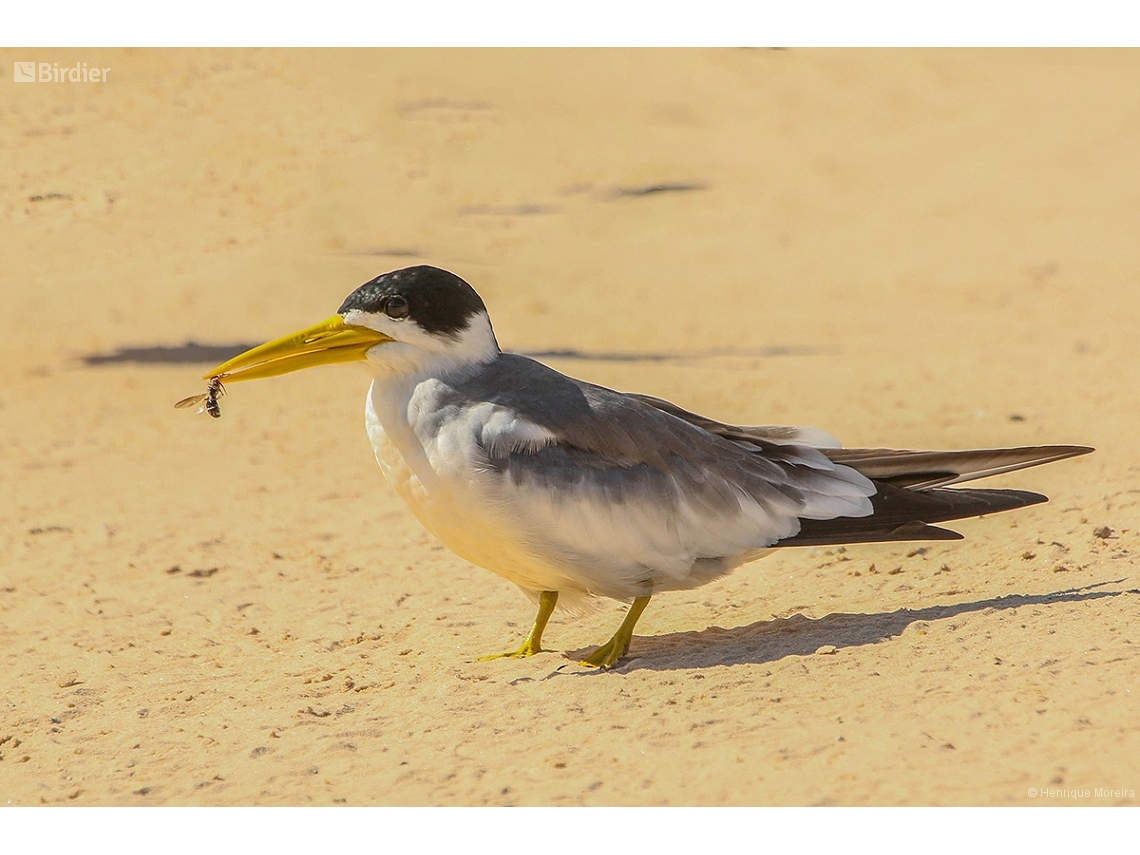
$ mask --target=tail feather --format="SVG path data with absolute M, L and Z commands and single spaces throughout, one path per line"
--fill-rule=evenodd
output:
M 935 488 L 924 490 L 904 489 L 885 482 L 876 482 L 879 491 L 871 498 L 873 509 L 871 515 L 860 517 L 839 517 L 826 520 L 802 519 L 800 531 L 795 535 L 777 542 L 775 546 L 835 545 L 847 543 L 961 539 L 961 534 L 930 524 L 999 512 L 1045 502 L 1048 498 L 1041 494 L 1027 491 L 1000 489 L 953 489 Z

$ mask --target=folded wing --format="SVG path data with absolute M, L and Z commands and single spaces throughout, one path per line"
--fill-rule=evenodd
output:
M 455 389 L 455 407 L 487 407 L 490 415 L 472 420 L 483 426 L 477 442 L 492 481 L 511 487 L 497 492 L 524 526 L 534 532 L 534 543 L 557 554 L 544 556 L 581 568 L 595 567 L 598 584 L 619 577 L 628 585 L 639 572 L 683 586 L 692 574 L 726 571 L 767 547 L 885 541 L 957 539 L 960 535 L 934 524 L 1046 502 L 1045 495 L 1019 490 L 947 489 L 949 485 L 1088 453 L 1086 446 L 1062 446 L 941 452 L 841 448 L 830 435 L 812 428 L 728 425 L 690 412 L 661 399 L 620 393 L 569 378 L 525 357 L 504 356 Z
M 446 422 L 474 432 L 486 499 L 504 510 L 543 561 L 572 570 L 593 591 L 613 596 L 694 585 L 727 571 L 784 538 L 796 536 L 803 521 L 870 516 L 875 485 L 853 468 L 830 460 L 818 447 L 790 442 L 758 445 L 722 436 L 635 397 L 568 378 L 526 358 L 505 355 L 440 398 L 438 411 L 456 414 Z
M 921 451 L 882 449 L 845 449 L 827 441 L 829 435 L 811 428 L 796 427 L 727 425 L 689 412 L 661 399 L 639 396 L 642 401 L 719 436 L 754 447 L 761 454 L 771 453 L 772 445 L 809 444 L 820 449 L 829 460 L 854 469 L 874 482 L 877 492 L 871 497 L 873 512 L 869 516 L 823 520 L 803 520 L 798 534 L 779 540 L 777 546 L 831 545 L 856 542 L 961 539 L 959 534 L 930 524 L 1009 510 L 1048 501 L 1045 495 L 1026 491 L 995 489 L 944 489 L 951 485 L 1040 465 L 1093 452 L 1089 446 L 1059 445 L 948 451 Z

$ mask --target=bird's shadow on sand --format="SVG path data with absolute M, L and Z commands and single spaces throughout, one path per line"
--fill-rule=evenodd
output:
M 867 614 L 833 613 L 817 619 L 797 615 L 731 628 L 711 627 L 698 631 L 670 633 L 648 637 L 635 636 L 630 654 L 612 670 L 624 673 L 640 670 L 664 671 L 706 668 L 719 665 L 759 664 L 777 661 L 787 656 L 810 655 L 829 645 L 838 650 L 877 643 L 902 634 L 907 627 L 916 622 L 939 620 L 989 609 L 1004 610 L 1030 606 L 1045 606 L 1140 594 L 1138 589 L 1107 591 L 1094 589 L 1121 583 L 1122 579 L 1040 595 L 1010 595 L 951 605 L 937 605 L 915 610 L 901 609 L 890 612 Z M 577 661 L 590 652 L 592 647 L 566 653 L 567 658 Z M 589 675 L 597 671 L 569 672 Z

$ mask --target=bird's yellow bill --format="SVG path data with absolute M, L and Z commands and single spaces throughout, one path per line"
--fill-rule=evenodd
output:
M 205 379 L 224 377 L 226 383 L 282 375 L 314 366 L 363 360 L 370 348 L 394 339 L 370 328 L 346 324 L 342 316 L 335 315 L 329 319 L 293 334 L 260 345 L 223 363 L 205 375 Z

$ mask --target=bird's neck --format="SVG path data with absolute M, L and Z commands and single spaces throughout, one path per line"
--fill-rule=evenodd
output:
M 463 375 L 450 374 L 445 378 L 430 376 L 387 376 L 374 379 L 366 402 L 365 415 L 366 428 L 378 462 L 388 480 L 419 515 L 428 496 L 435 500 L 448 495 L 450 487 L 440 476 L 440 432 L 447 408 L 439 406 L 441 399 L 447 397 L 452 388 L 448 381 L 457 382 Z
M 492 358 L 475 361 L 440 360 L 430 366 L 426 365 L 415 371 L 399 372 L 376 371 L 367 400 L 366 417 L 374 447 L 379 441 L 392 446 L 411 463 L 421 456 L 427 448 L 435 443 L 446 408 L 441 403 L 451 395 L 451 390 L 501 356 L 496 347 Z
M 414 474 L 425 486 L 433 481 L 438 436 L 444 414 L 441 403 L 453 388 L 501 357 L 488 317 L 484 314 L 474 317 L 469 327 L 449 341 L 419 342 L 417 347 L 396 341 L 379 347 L 377 360 L 369 363 L 373 377 L 366 408 L 366 425 L 379 462 L 393 484 L 404 479 L 404 474 Z

